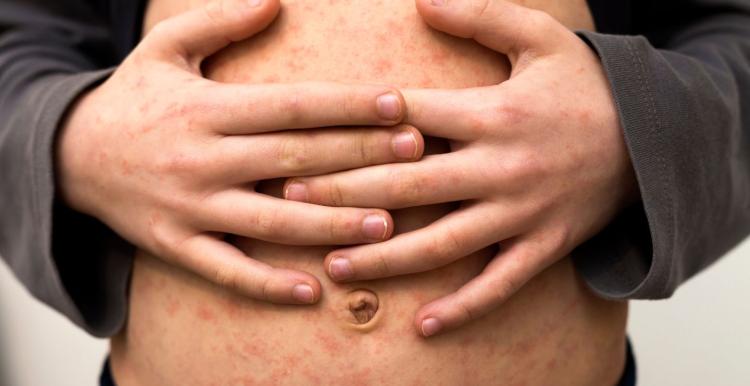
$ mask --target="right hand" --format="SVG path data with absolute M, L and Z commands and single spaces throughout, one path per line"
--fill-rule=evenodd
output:
M 280 177 L 321 174 L 375 164 L 418 160 L 424 148 L 423 139 L 414 127 L 385 128 L 400 123 L 405 111 L 403 97 L 394 89 L 383 86 L 328 83 L 226 85 L 203 78 L 200 70 L 202 60 L 229 44 L 249 37 L 267 27 L 279 12 L 279 0 L 264 0 L 253 6 L 253 0 L 221 0 L 161 22 L 149 33 L 107 81 L 80 98 L 68 114 L 57 143 L 57 178 L 62 200 L 73 209 L 98 218 L 131 243 L 159 257 L 252 298 L 279 303 L 310 304 L 320 297 L 320 282 L 309 273 L 274 268 L 250 258 L 223 239 L 226 233 L 285 244 L 306 245 L 354 244 L 381 241 L 390 237 L 394 223 L 388 212 L 380 209 L 334 208 L 284 200 L 255 192 L 256 181 Z M 371 125 L 379 127 L 283 131 L 345 125 Z

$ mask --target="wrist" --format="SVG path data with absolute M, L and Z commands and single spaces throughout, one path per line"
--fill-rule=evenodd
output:
M 54 145 L 54 166 L 56 193 L 59 202 L 72 209 L 85 214 L 93 215 L 93 198 L 87 192 L 91 180 L 88 176 L 92 169 L 98 168 L 95 163 L 90 162 L 90 133 L 87 115 L 90 108 L 92 96 L 95 90 L 88 90 L 79 95 L 72 103 L 61 121 Z

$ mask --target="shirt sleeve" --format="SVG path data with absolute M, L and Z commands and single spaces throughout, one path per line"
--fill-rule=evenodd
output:
M 104 80 L 111 72 L 116 61 L 105 17 L 100 14 L 93 3 L 80 0 L 5 0 L 0 3 L 0 255 L 17 277 L 35 297 L 66 315 L 71 321 L 97 336 L 108 336 L 119 330 L 124 320 L 126 305 L 126 290 L 134 249 L 97 220 L 69 210 L 55 199 L 54 158 L 54 144 L 56 131 L 68 108 L 82 92 Z
M 578 33 L 598 54 L 609 79 L 640 190 L 641 202 L 625 211 L 605 229 L 573 252 L 575 264 L 587 284 L 602 297 L 614 299 L 669 297 L 685 281 L 715 261 L 750 234 L 750 4 L 746 1 L 655 1 L 635 9 L 632 15 L 637 36 L 604 34 L 582 31 Z

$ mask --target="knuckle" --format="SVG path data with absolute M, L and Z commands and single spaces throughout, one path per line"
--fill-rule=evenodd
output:
M 540 10 L 530 9 L 528 12 L 528 21 L 525 25 L 525 33 L 531 38 L 532 42 L 542 42 L 546 39 L 556 36 L 555 28 L 558 22 L 548 13 Z
M 447 259 L 448 253 L 442 236 L 432 236 L 427 243 L 422 246 L 420 254 L 424 257 L 421 264 L 427 269 L 437 268 L 444 265 Z
M 254 296 L 259 300 L 268 301 L 272 301 L 271 289 L 270 291 L 271 285 L 270 286 L 271 280 L 269 276 L 262 276 L 261 278 L 257 279 L 255 283 Z
M 492 298 L 494 302 L 499 303 L 510 297 L 519 287 L 517 281 L 510 275 L 506 275 L 503 277 L 495 280 L 490 287 L 492 291 Z
M 172 26 L 174 22 L 172 18 L 168 18 L 160 21 L 155 24 L 148 33 L 144 39 L 144 43 L 148 44 L 154 42 L 154 40 L 169 39 L 173 34 L 173 30 Z
M 259 237 L 267 240 L 268 238 L 278 234 L 277 229 L 286 229 L 282 215 L 275 211 L 258 211 L 250 218 L 250 226 L 254 229 L 254 233 Z
M 228 6 L 227 1 L 223 0 L 214 0 L 208 2 L 201 8 L 203 15 L 207 21 L 215 25 L 221 25 L 232 13 L 228 11 Z
M 392 204 L 397 207 L 404 207 L 409 206 L 419 198 L 424 196 L 423 192 L 429 191 L 430 177 L 421 175 L 418 173 L 411 172 L 401 173 L 394 170 L 389 172 L 388 179 L 389 182 L 386 188 L 386 196 Z
M 522 152 L 515 166 L 516 169 L 519 173 L 519 175 L 524 176 L 535 177 L 540 175 L 544 169 L 544 164 L 541 158 L 540 154 L 534 151 L 526 151 Z
M 512 183 L 520 188 L 525 188 L 525 182 L 533 182 L 544 176 L 545 167 L 541 155 L 534 151 L 528 150 L 519 151 L 514 155 L 509 155 L 505 162 L 505 174 L 508 181 L 512 181 Z
M 494 305 L 504 301 L 510 297 L 521 288 L 526 279 L 522 275 L 525 270 L 524 265 L 529 264 L 530 251 L 524 250 L 523 252 L 499 257 L 507 260 L 504 273 L 493 279 L 490 284 L 490 289 L 492 290 Z
M 197 115 L 195 110 L 203 108 L 205 106 L 195 102 L 195 98 L 189 98 L 181 96 L 177 97 L 170 97 L 168 102 L 160 103 L 161 106 L 159 119 L 165 122 L 185 122 L 185 120 L 193 118 Z
M 174 194 L 174 192 L 169 192 L 172 194 L 161 194 L 156 197 L 155 201 L 160 210 L 168 213 L 173 216 L 182 217 L 188 212 L 191 206 L 187 201 L 191 201 L 182 194 Z
M 219 264 L 213 271 L 212 276 L 213 281 L 221 287 L 230 289 L 231 290 L 238 288 L 238 269 L 234 264 L 228 263 L 223 264 Z
M 572 240 L 573 236 L 570 227 L 564 224 L 558 224 L 551 230 L 545 232 L 545 237 L 547 238 L 545 251 L 547 251 L 549 255 L 559 255 L 561 252 L 566 254 L 569 249 L 569 245 L 573 245 Z
M 467 118 L 466 133 L 470 138 L 481 139 L 485 137 L 488 134 L 492 132 L 493 127 L 494 114 L 487 114 L 487 111 L 479 111 L 473 114 L 469 114 Z
M 333 213 L 328 217 L 327 228 L 327 233 L 330 240 L 338 240 L 342 238 L 342 235 L 351 235 L 351 226 L 347 222 L 342 216 L 343 215 L 337 213 Z
M 176 243 L 174 233 L 170 227 L 164 222 L 162 214 L 155 212 L 149 215 L 147 229 L 147 233 L 152 245 L 153 250 L 157 253 L 164 256 L 173 256 L 177 251 L 178 243 Z
M 454 227 L 448 227 L 445 231 L 442 236 L 442 241 L 445 246 L 443 256 L 442 255 L 443 261 L 447 263 L 446 259 L 449 260 L 459 254 L 464 250 L 465 236 L 460 233 L 462 232 Z
M 180 57 L 185 55 L 184 48 L 180 44 L 183 32 L 179 25 L 179 16 L 174 16 L 158 22 L 152 28 L 147 34 L 139 45 L 139 49 L 136 51 L 141 51 L 140 47 L 142 47 L 146 57 L 151 56 L 166 59 L 171 62 Z M 177 57 L 171 56 L 177 53 Z
M 302 96 L 297 92 L 291 92 L 280 96 L 280 100 L 278 106 L 278 112 L 283 115 L 288 122 L 289 126 L 295 127 L 300 125 L 303 121 L 305 117 Z
M 528 24 L 534 25 L 534 28 L 545 28 L 551 24 L 554 20 L 548 13 L 537 9 L 528 9 L 526 18 L 527 16 Z
M 158 156 L 154 162 L 154 166 L 157 173 L 163 176 L 168 176 L 187 177 L 188 180 L 194 180 L 197 172 L 198 173 L 205 168 L 207 162 L 201 152 L 182 151 L 176 151 L 178 152 L 166 153 Z
M 328 190 L 327 188 L 328 196 L 328 200 L 332 206 L 343 206 L 345 200 L 344 196 L 344 192 L 340 184 L 335 179 L 331 179 L 331 180 L 327 182 Z
M 310 145 L 312 141 L 307 140 L 307 135 L 301 133 L 298 135 L 289 136 L 281 141 L 278 147 L 277 156 L 277 162 L 281 170 L 290 176 L 298 176 L 310 173 L 314 151 Z
M 376 277 L 389 277 L 393 275 L 392 269 L 386 257 L 383 252 L 379 251 L 374 251 L 372 257 L 372 270 Z
M 340 105 L 342 109 L 342 116 L 348 121 L 353 121 L 357 114 L 357 99 L 352 94 L 352 96 L 345 98 Z
M 365 165 L 370 164 L 374 158 L 372 148 L 374 144 L 373 137 L 372 133 L 368 133 L 363 135 L 355 135 L 353 143 L 353 151 L 361 165 Z
M 492 0 L 473 0 L 471 6 L 472 4 L 472 10 L 475 16 L 475 20 L 487 17 L 488 15 L 491 3 Z
M 463 321 L 467 321 L 474 320 L 477 316 L 478 313 L 474 310 L 472 306 L 468 304 L 465 300 L 459 300 L 456 302 L 456 306 Z
M 532 112 L 526 103 L 522 103 L 514 96 L 513 100 L 506 98 L 487 107 L 482 115 L 488 119 L 493 121 L 497 119 L 502 127 L 510 130 L 517 129 L 521 125 L 529 121 L 532 116 Z

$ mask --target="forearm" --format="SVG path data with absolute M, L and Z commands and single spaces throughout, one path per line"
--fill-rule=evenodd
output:
M 632 32 L 646 34 L 647 40 L 642 37 L 584 34 L 600 55 L 613 88 L 631 157 L 639 181 L 642 205 L 633 207 L 603 232 L 576 251 L 577 263 L 590 285 L 602 295 L 615 298 L 667 298 L 680 284 L 724 254 L 750 233 L 750 207 L 747 200 L 750 190 L 750 123 L 746 118 L 750 105 L 750 5 L 746 2 L 692 2 L 657 30 L 656 20 L 665 20 L 658 6 L 641 15 Z
M 124 311 L 123 293 L 129 265 L 120 252 L 126 247 L 102 225 L 93 220 L 66 209 L 56 200 L 54 147 L 58 128 L 68 108 L 78 95 L 107 76 L 110 70 L 99 70 L 113 65 L 115 60 L 108 49 L 108 32 L 94 20 L 91 5 L 70 1 L 4 1 L 0 7 L 0 130 L 0 252 L 16 275 L 36 297 L 58 310 L 93 334 L 104 335 L 118 328 Z

